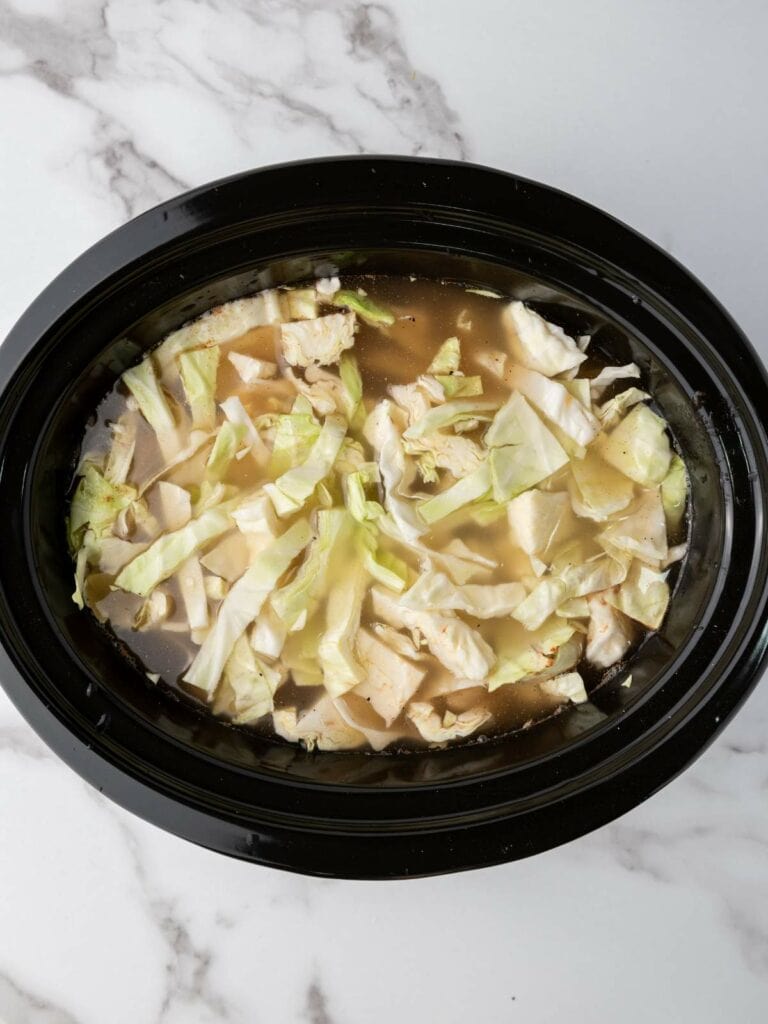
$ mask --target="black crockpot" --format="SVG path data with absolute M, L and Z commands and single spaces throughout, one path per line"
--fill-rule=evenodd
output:
M 768 406 L 766 376 L 750 345 L 713 297 L 676 262 L 613 218 L 563 193 L 514 176 L 466 164 L 416 159 L 363 157 L 305 162 L 250 172 L 192 191 L 139 217 L 94 246 L 54 281 L 24 314 L 0 349 L 0 502 L 6 522 L 0 552 L 0 678 L 13 701 L 37 732 L 76 771 L 120 804 L 169 831 L 213 849 L 264 864 L 321 875 L 383 878 L 446 872 L 527 856 L 578 836 L 624 813 L 673 777 L 709 743 L 758 679 L 766 654 L 766 547 L 764 538 L 768 464 L 763 412 Z M 412 273 L 488 286 L 531 300 L 567 329 L 593 334 L 595 348 L 614 360 L 637 361 L 688 462 L 692 487 L 690 546 L 664 627 L 648 639 L 634 660 L 632 688 L 604 685 L 588 704 L 519 735 L 462 747 L 414 754 L 309 753 L 214 720 L 188 701 L 155 687 L 122 656 L 93 618 L 71 604 L 72 570 L 62 526 L 75 449 L 89 415 L 120 373 L 167 332 L 217 303 L 271 286 L 336 272 Z

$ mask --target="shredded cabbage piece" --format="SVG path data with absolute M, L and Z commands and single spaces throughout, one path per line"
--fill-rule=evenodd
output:
M 228 592 L 219 609 L 216 621 L 184 677 L 186 682 L 210 694 L 214 691 L 220 680 L 224 666 L 236 642 L 258 615 L 263 605 L 289 566 L 311 540 L 311 531 L 307 520 L 299 520 L 254 559 L 253 563 Z
M 179 359 L 180 375 L 191 414 L 193 427 L 211 432 L 216 426 L 216 415 L 215 394 L 218 368 L 220 357 L 220 350 L 218 346 L 181 353 Z
M 604 594 L 598 592 L 587 599 L 590 620 L 588 628 L 586 654 L 587 660 L 599 668 L 607 668 L 622 660 L 632 644 L 634 635 L 630 624 L 621 613 L 614 608 Z
M 158 444 L 164 457 L 171 457 L 179 448 L 175 417 L 155 373 L 152 357 L 148 356 L 136 366 L 124 372 L 122 379 L 135 399 L 141 412 L 145 419 L 156 433 Z
M 178 530 L 164 534 L 122 569 L 115 581 L 116 587 L 145 597 L 161 582 L 173 575 L 188 558 L 206 544 L 231 529 L 232 521 L 228 512 L 220 508 L 213 508 L 203 513 Z
M 662 483 L 670 468 L 672 453 L 665 422 L 645 405 L 635 405 L 623 420 L 614 428 L 600 448 L 600 453 L 604 459 L 621 472 L 642 486 L 651 487 Z
M 497 661 L 492 649 L 479 633 L 452 613 L 424 612 L 403 608 L 401 604 L 378 587 L 371 590 L 374 615 L 396 628 L 408 628 L 412 634 L 422 634 L 431 652 L 446 668 L 457 676 L 477 681 L 485 680 Z
M 593 414 L 583 406 L 579 400 L 572 395 L 563 383 L 551 379 L 533 370 L 526 369 L 520 366 L 514 366 L 508 375 L 510 384 L 535 406 L 570 439 L 580 446 L 585 446 L 591 443 L 599 432 L 599 422 Z
M 685 514 L 688 491 L 688 483 L 686 470 L 684 462 L 677 454 L 673 453 L 667 474 L 661 482 L 661 497 L 666 520 L 667 530 L 671 533 L 677 532 Z
M 569 672 L 544 681 L 540 685 L 541 689 L 549 695 L 577 704 L 588 702 L 588 696 L 581 675 L 577 672 Z
M 669 586 L 666 581 L 668 573 L 655 570 L 639 562 L 634 562 L 624 583 L 616 590 L 605 595 L 605 599 L 619 611 L 650 629 L 658 629 L 663 621 L 669 602 Z
M 520 365 L 550 377 L 554 376 L 579 366 L 586 358 L 573 339 L 558 326 L 547 321 L 520 301 L 513 301 L 505 308 L 502 319 L 507 329 L 508 343 L 513 360 Z
M 498 402 L 492 401 L 475 401 L 471 399 L 458 399 L 432 408 L 414 424 L 406 429 L 403 435 L 404 439 L 410 441 L 415 440 L 466 420 L 485 422 L 489 421 L 493 418 L 491 414 L 496 412 L 499 406 Z
M 286 362 L 292 366 L 307 367 L 314 365 L 327 366 L 338 362 L 342 352 L 354 345 L 355 321 L 354 313 L 325 315 L 311 320 L 303 320 L 282 324 L 281 329 L 282 352 Z
M 359 730 L 351 726 L 344 720 L 331 697 L 325 695 L 312 708 L 300 715 L 295 708 L 280 708 L 273 712 L 273 725 L 276 733 L 290 742 L 301 742 L 310 750 L 330 751 L 352 749 L 363 745 L 366 739 Z
M 492 479 L 490 466 L 487 462 L 482 464 L 475 470 L 432 498 L 419 504 L 419 513 L 424 521 L 429 524 L 433 524 L 471 503 L 479 500 L 488 494 L 491 488 Z
M 459 738 L 466 738 L 474 733 L 491 718 L 491 714 L 487 709 L 480 707 L 469 710 L 456 715 L 449 711 L 445 712 L 442 717 L 433 708 L 430 703 L 412 702 L 408 710 L 408 716 L 424 739 L 430 743 L 441 744 Z
M 417 691 L 427 670 L 403 655 L 366 629 L 359 629 L 356 640 L 356 651 L 359 662 L 364 671 L 364 679 L 353 691 L 356 695 L 368 701 L 373 709 L 384 721 L 387 727 L 391 725 Z
M 518 582 L 482 585 L 474 584 L 456 585 L 443 572 L 424 573 L 419 579 L 402 597 L 400 606 L 418 611 L 462 611 L 471 616 L 483 619 L 509 616 L 526 596 L 525 586 Z
M 69 523 L 70 546 L 76 551 L 85 528 L 89 527 L 97 537 L 108 533 L 112 528 L 120 512 L 130 506 L 137 499 L 137 492 L 134 487 L 124 484 L 110 483 L 94 465 L 88 465 L 78 485 L 71 503 Z
M 278 367 L 276 363 L 256 358 L 245 354 L 232 351 L 228 353 L 227 357 L 244 383 L 249 385 L 276 377 Z
M 395 316 L 391 311 L 375 303 L 366 296 L 350 290 L 339 290 L 333 296 L 331 301 L 334 306 L 346 307 L 351 313 L 359 315 L 362 319 L 373 326 L 391 326 L 395 321 Z
M 318 484 L 330 473 L 346 434 L 347 424 L 343 418 L 335 415 L 327 417 L 304 463 L 286 471 L 272 484 L 265 484 L 264 489 L 272 501 L 278 516 L 283 517 L 294 515 L 309 500 Z
M 427 371 L 430 374 L 454 374 L 460 370 L 461 353 L 460 340 L 456 337 L 451 337 L 443 342 L 430 364 Z
M 214 308 L 194 321 L 168 335 L 154 354 L 161 369 L 167 368 L 184 351 L 222 344 L 241 337 L 254 328 L 279 322 L 281 316 L 278 295 L 276 291 L 265 291 L 254 296 L 236 300 Z

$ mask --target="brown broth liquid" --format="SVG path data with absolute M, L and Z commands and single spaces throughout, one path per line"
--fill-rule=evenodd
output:
M 484 390 L 482 400 L 497 399 L 501 405 L 509 396 L 508 388 L 476 362 L 477 353 L 506 348 L 500 319 L 502 303 L 497 299 L 469 292 L 461 285 L 421 279 L 361 276 L 344 278 L 342 288 L 364 288 L 373 300 L 391 309 L 399 319 L 384 330 L 360 322 L 354 348 L 363 381 L 363 394 L 369 411 L 392 385 L 411 383 L 426 370 L 440 344 L 451 335 L 461 339 L 463 373 L 482 375 Z M 201 695 L 180 680 L 198 649 L 189 636 L 181 598 L 173 578 L 163 585 L 173 598 L 174 612 L 158 630 L 134 630 L 131 624 L 143 601 L 133 595 L 110 589 L 113 577 L 91 574 L 86 587 L 86 603 L 152 675 L 198 699 Z M 457 713 L 482 704 L 493 716 L 479 732 L 483 736 L 514 731 L 559 711 L 561 702 L 543 693 L 535 682 L 504 685 L 490 695 L 481 685 L 435 698 L 434 706 L 441 714 L 446 708 Z M 498 561 L 500 567 L 473 582 L 490 583 L 509 581 L 531 572 L 526 554 L 512 545 L 506 515 L 479 526 L 464 510 L 443 521 L 421 539 L 438 550 L 452 538 L 460 538 L 477 553 Z M 288 411 L 296 394 L 291 383 L 283 380 L 268 389 L 245 386 L 225 355 L 231 350 L 274 362 L 278 358 L 279 328 L 268 326 L 255 329 L 221 347 L 216 400 L 238 394 L 250 415 Z M 85 433 L 80 454 L 106 452 L 110 443 L 110 425 L 126 409 L 127 391 L 119 381 L 99 406 L 94 422 Z M 163 464 L 153 431 L 141 420 L 129 483 L 141 483 L 158 471 Z M 308 708 L 324 694 L 322 687 L 297 685 L 289 678 L 275 693 L 275 707 Z M 165 474 L 163 479 L 184 486 L 199 484 L 210 448 L 205 446 L 195 458 Z M 460 615 L 496 649 L 499 639 L 511 631 L 525 633 L 513 619 L 477 620 Z M 225 481 L 253 491 L 265 480 L 253 459 L 235 460 Z M 448 672 L 431 654 L 426 655 L 427 674 L 414 700 L 431 699 Z M 417 732 L 403 713 L 391 728 L 395 747 L 424 746 Z M 175 374 L 162 382 L 177 404 L 176 414 L 182 422 L 187 418 L 180 381 Z M 589 545 L 600 524 L 574 518 L 573 535 Z M 222 682 L 211 707 L 215 714 L 229 716 L 232 696 Z M 450 474 L 442 472 L 442 485 L 427 485 L 415 480 L 412 490 L 429 494 L 453 482 Z M 392 550 L 416 568 L 416 561 L 394 542 L 389 542 Z M 363 626 L 374 621 L 369 598 L 361 615 Z M 383 722 L 367 707 L 371 728 L 384 729 Z M 270 733 L 270 716 L 251 727 Z M 592 375 L 600 366 L 586 363 L 583 375 Z M 323 620 L 326 609 L 321 604 L 312 619 Z M 157 494 L 150 488 L 146 495 L 151 510 Z M 467 436 L 479 440 L 487 424 Z M 335 311 L 329 306 L 320 306 L 321 314 Z M 477 742 L 477 734 L 462 742 Z M 140 531 L 131 539 L 142 540 Z

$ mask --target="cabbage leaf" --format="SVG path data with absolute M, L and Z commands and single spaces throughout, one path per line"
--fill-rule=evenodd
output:
M 191 415 L 193 427 L 211 432 L 216 426 L 216 415 L 215 394 L 220 352 L 218 345 L 207 348 L 185 352 L 180 355 L 179 362 L 180 376 Z
M 231 529 L 232 523 L 230 515 L 221 508 L 214 508 L 206 511 L 180 529 L 162 535 L 125 567 L 116 578 L 116 587 L 145 597 L 161 582 L 173 575 L 186 560 L 207 543 Z
M 573 339 L 558 326 L 549 322 L 520 301 L 513 301 L 506 306 L 502 314 L 502 319 L 507 331 L 508 344 L 513 360 L 520 365 L 550 377 L 578 367 L 586 358 Z
M 184 677 L 185 681 L 211 695 L 217 687 L 225 664 L 236 642 L 258 615 L 262 607 L 282 576 L 311 539 L 311 531 L 307 520 L 299 520 L 257 556 L 250 567 L 231 588 L 220 606 L 216 621 Z

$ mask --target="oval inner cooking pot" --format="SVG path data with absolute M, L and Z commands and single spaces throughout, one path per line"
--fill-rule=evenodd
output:
M 0 350 L 0 501 L 6 524 L 0 552 L 0 679 L 33 728 L 77 771 L 118 802 L 167 830 L 219 851 L 293 870 L 344 877 L 396 877 L 444 872 L 526 856 L 576 837 L 628 810 L 671 778 L 709 742 L 756 681 L 766 652 L 765 494 L 768 471 L 766 436 L 758 411 L 768 407 L 765 374 L 751 347 L 721 307 L 685 270 L 649 242 L 593 207 L 542 185 L 472 165 L 418 159 L 366 157 L 305 162 L 255 171 L 209 185 L 164 204 L 119 229 L 73 263 L 28 309 Z M 189 700 L 152 685 L 89 614 L 79 613 L 71 601 L 73 569 L 65 541 L 64 520 L 75 451 L 87 419 L 119 374 L 170 330 L 218 303 L 274 285 L 298 282 L 335 272 L 414 274 L 492 287 L 528 300 L 571 332 L 592 334 L 594 347 L 612 362 L 635 361 L 685 456 L 691 480 L 690 551 L 677 576 L 668 618 L 634 656 L 630 689 L 608 680 L 583 708 L 574 708 L 524 733 L 451 749 L 397 754 L 307 752 L 212 718 Z

